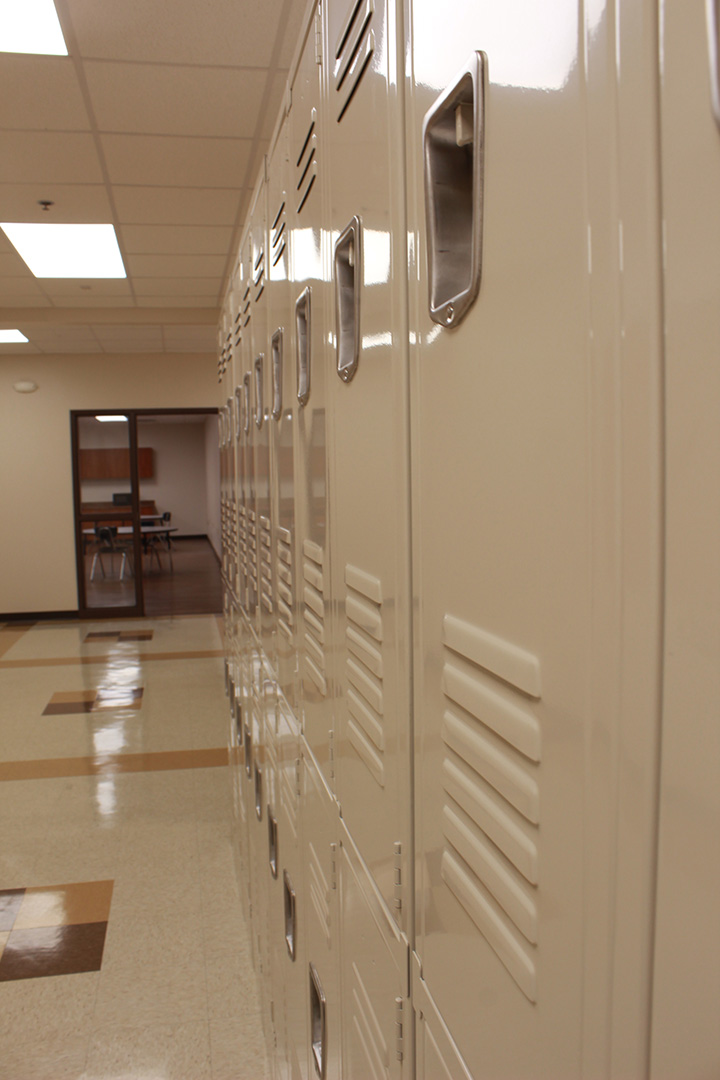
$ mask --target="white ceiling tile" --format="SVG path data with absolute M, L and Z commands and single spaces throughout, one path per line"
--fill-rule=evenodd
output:
M 100 308 L 111 307 L 115 308 L 124 307 L 133 308 L 135 304 L 132 296 L 93 296 L 84 293 L 80 295 L 70 295 L 53 297 L 53 307 L 60 308 L 96 307 Z
M 127 257 L 128 267 L 132 275 L 144 278 L 155 276 L 162 277 L 197 277 L 220 278 L 225 268 L 226 256 L 222 255 L 131 255 Z
M 0 132 L 0 183 L 18 184 L 26 182 L 34 184 L 47 181 L 64 184 L 79 183 L 97 183 L 102 181 L 102 173 L 91 134 L 47 132 Z
M 185 348 L 193 351 L 212 350 L 216 348 L 217 338 L 216 326 L 164 326 L 164 339 L 166 347 L 173 350 L 181 350 Z
M 43 290 L 51 297 L 77 296 L 81 298 L 86 297 L 90 303 L 95 297 L 132 296 L 128 279 L 42 279 Z
M 112 213 L 106 189 L 102 184 L 58 184 L 50 182 L 45 184 L 34 183 L 20 184 L 0 184 L 0 220 L 5 221 L 77 223 L 81 222 L 112 223 Z M 39 204 L 39 200 L 52 200 L 54 205 L 46 212 Z
M 159 307 L 172 308 L 176 307 L 186 309 L 191 308 L 217 308 L 217 293 L 209 294 L 196 293 L 188 296 L 172 296 L 168 295 L 158 296 L 138 296 L 137 307 L 142 308 L 150 308 Z
M 120 223 L 138 224 L 233 225 L 241 198 L 246 197 L 246 193 L 235 189 L 221 188 L 214 189 L 206 188 L 123 186 L 116 185 L 113 190 Z M 3 190 L 0 186 L 0 200 Z
M 269 62 L 283 7 L 282 0 L 265 0 L 261 3 L 240 3 L 236 0 L 214 0 L 210 3 L 199 3 L 194 0 L 125 0 L 67 0 L 76 38 L 83 56 L 178 63 L 266 66 Z M 306 0 L 292 0 L 293 24 L 306 7 Z
M 0 58 L 0 128 L 7 130 L 40 130 L 87 131 L 91 127 L 72 61 L 69 57 L 43 56 L 1 53 Z
M 289 69 L 293 59 L 303 27 L 307 6 L 302 0 L 293 0 L 285 14 L 285 19 L 283 27 L 283 37 L 277 63 L 280 68 Z
M 41 350 L 34 346 L 28 343 L 0 343 L 0 356 L 17 355 L 15 356 L 36 355 L 40 354 Z
M 122 226 L 121 233 L 124 250 L 131 254 L 216 254 L 226 256 L 232 235 L 232 228 L 228 226 L 127 226 Z
M 4 251 L 0 252 L 0 278 L 5 277 L 14 277 L 21 278 L 26 276 L 32 280 L 33 276 L 27 265 L 12 246 L 9 251 Z M 0 292 L 2 287 L 0 284 Z
M 103 132 L 252 138 L 267 79 L 266 70 L 243 70 L 224 68 L 183 67 L 164 65 L 88 62 L 84 65 L 98 130 Z
M 133 282 L 137 297 L 149 297 L 190 296 L 217 297 L 221 283 L 221 278 L 195 277 L 141 278 L 136 277 Z M 163 305 L 159 302 L 157 306 Z
M 248 140 L 169 137 L 157 138 L 145 135 L 102 135 L 101 140 L 112 184 L 129 184 L 211 188 L 243 185 L 252 143 Z
M 8 302 L 22 299 L 23 304 L 26 298 L 35 297 L 39 299 L 48 299 L 35 278 L 31 276 L 26 277 L 3 277 L 0 281 L 0 307 L 9 306 Z

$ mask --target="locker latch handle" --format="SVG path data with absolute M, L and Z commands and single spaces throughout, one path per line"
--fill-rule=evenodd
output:
M 326 1052 L 327 1046 L 326 999 L 315 965 L 310 962 L 310 1009 L 311 1031 L 311 1047 L 315 1070 L 320 1080 L 325 1080 L 326 1074 L 327 1057 Z
M 362 233 L 360 219 L 355 215 L 337 239 L 334 249 L 334 268 L 336 299 L 336 336 L 337 374 L 347 383 L 352 379 L 357 369 L 360 350 L 360 288 L 362 268 Z
M 235 391 L 235 399 L 234 404 L 235 408 L 234 413 L 235 441 L 239 443 L 242 429 L 242 387 L 238 386 Z
M 243 397 L 244 419 L 243 429 L 246 436 L 249 434 L 250 428 L 250 377 L 249 373 L 244 376 L 243 385 Z
M 296 328 L 297 395 L 299 405 L 305 406 L 310 397 L 311 373 L 311 288 L 307 287 L 298 298 L 295 306 Z
M 263 810 L 262 801 L 262 772 L 256 763 L 254 769 L 255 810 L 258 821 L 262 821 L 262 814 Z
M 713 110 L 716 121 L 720 126 L 720 0 L 707 0 L 707 13 L 710 67 L 711 90 Z
M 450 88 L 443 93 L 426 115 L 423 128 L 424 165 L 429 299 L 430 317 L 436 322 L 447 327 L 457 326 L 476 299 L 480 287 L 482 251 L 484 136 L 484 91 L 486 58 L 484 53 L 477 51 Z
M 245 769 L 248 780 L 252 778 L 253 773 L 252 754 L 252 738 L 250 729 L 246 726 L 244 726 L 244 759 Z
M 256 359 L 254 364 L 255 382 L 255 399 L 256 403 L 255 422 L 258 429 L 262 427 L 264 415 L 263 390 L 263 365 L 264 357 L 261 353 Z
M 283 328 L 278 328 L 273 335 L 271 340 L 272 360 L 272 380 L 273 396 L 272 415 L 275 420 L 280 420 L 282 413 L 282 378 L 283 356 Z
M 284 870 L 283 876 L 284 896 L 284 904 L 285 940 L 290 958 L 294 962 L 296 958 L 296 895 L 289 876 L 287 870 Z
M 272 878 L 277 879 L 278 875 L 278 827 L 277 820 L 272 814 L 268 804 L 268 826 L 269 862 Z

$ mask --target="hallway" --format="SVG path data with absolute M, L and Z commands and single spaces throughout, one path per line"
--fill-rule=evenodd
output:
M 220 624 L 215 615 L 88 623 L 44 623 L 0 626 L 0 819 L 4 825 L 0 867 L 0 1073 L 4 1080 L 112 1080 L 151 1077 L 155 1080 L 261 1080 L 267 1073 L 260 1027 L 257 986 L 251 963 L 251 944 L 238 903 L 230 835 L 231 815 Z

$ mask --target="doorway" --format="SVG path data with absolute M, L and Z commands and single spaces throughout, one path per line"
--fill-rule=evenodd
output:
M 79 614 L 84 618 L 221 612 L 220 545 L 217 414 L 215 409 L 170 410 L 72 411 L 71 416 Z

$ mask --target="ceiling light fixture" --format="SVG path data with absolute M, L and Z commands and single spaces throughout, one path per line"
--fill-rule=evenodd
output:
M 19 329 L 0 329 L 0 343 L 27 343 L 28 339 Z
M 31 380 L 18 380 L 13 385 L 13 389 L 19 393 L 31 393 L 37 391 L 39 387 L 37 383 Z
M 112 423 L 127 422 L 127 417 L 123 415 L 96 415 L 95 417 L 96 421 L 103 423 Z
M 0 223 L 8 238 L 36 278 L 126 278 L 126 274 L 114 228 L 111 224 Z
M 0 51 L 4 52 L 55 55 L 69 55 L 53 0 L 0 0 Z

